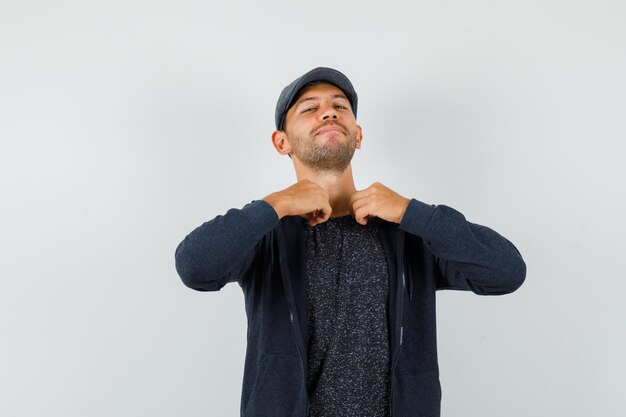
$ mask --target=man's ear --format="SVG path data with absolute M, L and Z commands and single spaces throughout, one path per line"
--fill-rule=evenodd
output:
M 357 131 L 356 140 L 356 144 L 355 148 L 358 149 L 362 148 L 361 147 L 361 142 L 363 138 L 361 126 L 357 124 L 356 127 Z
M 292 150 L 285 133 L 286 132 L 279 130 L 273 132 L 272 137 L 272 142 L 275 148 L 280 155 L 291 154 Z

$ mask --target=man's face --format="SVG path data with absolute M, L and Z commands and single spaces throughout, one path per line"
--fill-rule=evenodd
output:
M 305 165 L 317 171 L 342 173 L 346 169 L 352 158 L 356 147 L 360 147 L 361 133 L 360 128 L 357 124 L 349 102 L 342 90 L 330 84 L 323 83 L 310 86 L 302 90 L 299 96 L 286 114 L 284 131 L 292 150 L 292 154 L 296 157 Z

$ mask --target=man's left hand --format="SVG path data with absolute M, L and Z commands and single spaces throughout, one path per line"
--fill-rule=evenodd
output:
M 367 225 L 368 216 L 375 216 L 394 223 L 400 223 L 411 200 L 402 196 L 390 189 L 377 182 L 363 190 L 355 192 L 350 199 L 350 207 L 353 215 L 358 223 L 363 225 Z

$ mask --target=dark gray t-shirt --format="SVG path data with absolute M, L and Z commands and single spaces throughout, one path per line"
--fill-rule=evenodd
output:
M 359 225 L 350 215 L 331 219 L 306 231 L 306 265 L 308 316 L 308 389 L 310 401 L 309 417 L 388 417 L 390 379 L 389 374 L 390 361 L 387 313 L 389 282 L 387 265 L 376 227 L 370 221 L 367 226 Z

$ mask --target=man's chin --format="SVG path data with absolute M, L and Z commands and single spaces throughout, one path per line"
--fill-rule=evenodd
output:
M 324 134 L 315 136 L 315 139 L 318 144 L 330 144 L 341 145 L 345 142 L 346 138 L 342 133 L 334 132 Z
M 303 163 L 313 170 L 319 172 L 330 173 L 328 172 L 339 174 L 343 173 L 347 169 L 350 164 L 352 157 L 346 159 L 345 157 L 341 158 L 333 157 L 321 157 L 317 159 L 306 160 L 302 160 Z

